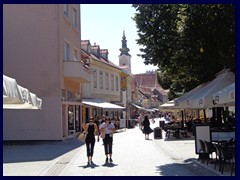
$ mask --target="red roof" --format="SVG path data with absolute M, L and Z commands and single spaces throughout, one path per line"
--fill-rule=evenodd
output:
M 157 79 L 157 74 L 156 72 L 152 72 L 150 73 L 138 74 L 134 75 L 135 80 L 137 81 L 137 85 L 140 87 L 147 87 L 151 89 L 153 91 L 155 89 L 159 91 L 162 95 L 167 95 L 168 91 L 169 90 L 164 90 L 158 82 Z

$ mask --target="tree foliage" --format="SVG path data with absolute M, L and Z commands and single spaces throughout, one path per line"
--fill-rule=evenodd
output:
M 143 57 L 145 65 L 152 64 L 159 67 L 159 74 L 158 78 L 161 85 L 165 88 L 170 89 L 169 98 L 172 99 L 192 89 L 198 85 L 213 79 L 216 73 L 225 68 L 230 68 L 234 73 L 235 69 L 235 5 L 227 4 L 156 4 L 133 4 L 133 6 L 137 12 L 133 19 L 136 23 L 139 39 L 137 39 L 137 44 L 142 45 L 139 56 Z

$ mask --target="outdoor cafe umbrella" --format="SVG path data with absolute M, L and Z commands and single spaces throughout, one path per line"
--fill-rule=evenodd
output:
M 228 70 L 224 69 L 226 70 L 223 70 L 217 74 L 216 78 L 209 83 L 207 84 L 194 94 L 187 99 L 189 106 L 189 108 L 196 109 L 202 109 L 214 107 L 218 107 L 213 103 L 213 95 L 216 91 L 217 92 L 223 88 L 235 82 L 235 78 L 234 74 L 227 69 Z
M 188 109 L 189 107 L 189 103 L 188 98 L 195 94 L 202 88 L 207 85 L 207 83 L 203 83 L 205 84 L 202 84 L 196 87 L 190 91 L 189 91 L 181 96 L 175 99 L 174 100 L 174 105 L 176 108 L 183 109 Z
M 42 100 L 35 95 L 36 94 L 31 93 L 28 89 L 18 85 L 16 80 L 5 75 L 3 75 L 3 109 L 41 109 L 42 104 Z
M 218 105 L 231 106 L 235 106 L 235 82 L 231 84 L 217 92 L 213 94 L 213 99 L 214 103 Z

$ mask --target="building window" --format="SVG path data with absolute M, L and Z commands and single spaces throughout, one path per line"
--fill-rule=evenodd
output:
M 74 61 L 78 61 L 78 52 L 75 48 L 74 53 L 74 58 L 73 59 Z
M 111 73 L 111 90 L 114 91 L 114 77 Z
M 76 29 L 77 27 L 77 12 L 75 8 L 73 8 L 73 24 Z
M 93 70 L 93 82 L 94 88 L 97 88 L 97 71 L 95 70 Z
M 65 42 L 64 45 L 64 59 L 65 61 L 70 60 L 70 45 L 69 44 Z
M 109 90 L 109 74 L 107 72 L 105 75 L 106 79 L 105 80 L 106 86 L 106 90 Z
M 99 85 L 100 89 L 103 89 L 103 72 L 101 70 L 99 76 L 100 82 L 99 80 L 100 84 Z
M 115 77 L 116 89 L 116 91 L 119 91 L 119 86 L 118 83 L 119 85 L 118 81 L 118 77 Z
M 64 13 L 67 17 L 69 15 L 69 11 L 68 8 L 69 10 L 68 4 L 64 4 Z

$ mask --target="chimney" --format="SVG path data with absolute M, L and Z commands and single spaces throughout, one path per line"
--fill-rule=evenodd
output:
M 91 45 L 89 40 L 81 40 L 81 49 L 82 49 L 89 54 L 91 54 Z
M 91 47 L 92 53 L 98 58 L 100 58 L 100 48 L 98 44 L 97 46 L 95 42 L 93 47 L 92 45 Z
M 100 53 L 101 58 L 106 59 L 104 60 L 108 61 L 108 50 L 106 49 L 102 49 L 101 48 Z

